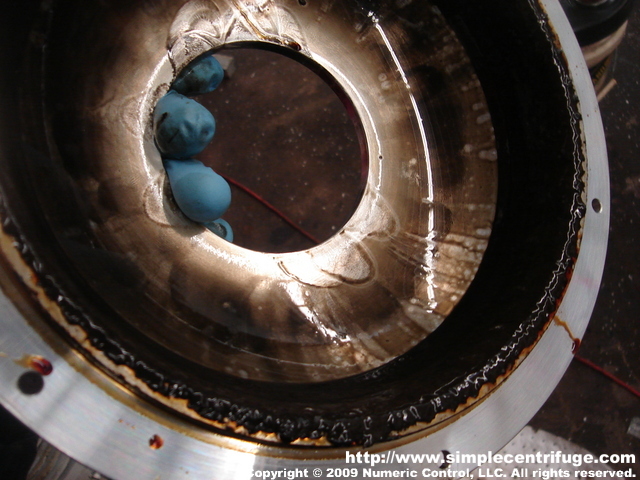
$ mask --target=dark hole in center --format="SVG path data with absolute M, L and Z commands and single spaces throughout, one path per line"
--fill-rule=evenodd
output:
M 223 63 L 231 62 L 226 78 L 214 92 L 197 98 L 216 118 L 216 133 L 212 142 L 198 158 L 231 181 L 233 196 L 231 206 L 223 218 L 229 222 L 234 232 L 234 243 L 253 250 L 267 252 L 287 252 L 307 249 L 337 233 L 351 217 L 360 201 L 366 180 L 366 160 L 357 125 L 339 96 L 325 80 L 305 65 L 287 56 L 267 50 L 250 48 L 234 48 L 217 52 Z M 287 218 L 283 218 L 266 204 L 275 208 Z

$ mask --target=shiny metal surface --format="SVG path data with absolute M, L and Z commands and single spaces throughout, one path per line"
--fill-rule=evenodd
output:
M 468 83 L 459 105 L 471 106 L 460 125 L 472 148 L 462 150 L 462 180 L 454 189 L 444 189 L 431 167 L 445 177 L 446 133 L 434 134 L 423 120 L 421 106 L 435 100 L 414 97 L 411 80 L 400 67 L 413 60 L 392 54 L 403 35 L 390 35 L 373 11 L 366 34 L 352 29 L 353 42 L 329 43 L 342 17 L 321 24 L 331 35 L 315 31 L 318 11 L 304 21 L 291 20 L 290 9 L 278 9 L 278 16 L 261 14 L 280 3 L 187 3 L 182 10 L 167 1 L 166 14 L 157 16 L 171 26 L 168 58 L 162 28 L 154 36 L 131 27 L 126 32 L 152 52 L 130 51 L 125 63 L 109 63 L 115 77 L 135 75 L 127 84 L 106 81 L 97 96 L 116 100 L 96 103 L 84 122 L 93 159 L 88 158 L 51 120 L 50 138 L 63 152 L 64 164 L 92 208 L 89 232 L 112 255 L 93 265 L 78 246 L 59 242 L 78 274 L 147 337 L 203 366 L 216 368 L 229 363 L 231 377 L 306 381 L 339 377 L 387 363 L 420 341 L 448 315 L 469 285 L 488 241 L 497 192 L 477 186 L 496 184 L 491 126 L 488 122 L 479 83 L 457 41 L 438 45 L 451 55 L 458 55 Z M 167 86 L 175 70 L 200 53 L 216 47 L 222 32 L 226 42 L 266 41 L 299 51 L 332 75 L 356 108 L 366 136 L 370 162 L 369 187 L 356 214 L 339 235 L 310 251 L 271 256 L 236 248 L 198 230 L 179 217 L 163 194 L 163 178 L 144 115 Z M 19 252 L 6 227 L 2 237 L 3 279 L 0 396 L 4 405 L 61 450 L 114 479 L 250 478 L 252 469 L 344 467 L 344 449 L 337 443 L 301 448 L 248 441 L 246 430 L 236 426 L 234 437 L 195 423 L 178 414 L 199 418 L 184 398 L 159 396 L 124 363 L 117 365 L 107 349 L 101 351 L 78 324 L 70 324 L 62 309 Z M 597 105 L 580 50 L 557 2 L 549 0 L 530 7 L 542 20 L 546 33 L 559 39 L 570 78 L 564 84 L 568 110 L 574 93 L 579 99 L 581 146 L 586 159 L 585 214 L 581 222 L 579 254 L 566 288 L 537 341 L 528 346 L 498 379 L 488 382 L 483 391 L 437 418 L 416 424 L 399 439 L 371 447 L 371 452 L 396 448 L 398 452 L 437 453 L 443 450 L 471 453 L 500 448 L 520 429 L 548 396 L 570 361 L 572 348 L 584 331 L 595 297 L 604 260 L 608 221 L 608 183 L 604 143 Z M 301 307 L 292 299 L 310 292 L 303 306 L 336 311 L 349 319 L 349 346 L 336 341 L 309 316 L 302 316 L 316 329 L 305 346 L 277 351 L 256 370 L 245 370 L 247 364 L 255 366 L 255 352 L 228 357 L 230 351 L 211 352 L 195 327 L 192 334 L 177 317 L 149 326 L 150 312 L 167 311 L 167 284 L 180 285 L 189 306 L 199 306 L 210 291 L 246 301 L 253 328 L 268 325 L 263 335 L 301 339 L 297 324 L 272 325 L 280 308 Z M 21 359 L 34 353 L 47 359 L 54 365 L 41 393 L 26 396 L 15 385 L 26 369 Z M 149 294 L 133 305 L 124 288 L 108 291 L 111 279 L 92 275 L 108 263 L 126 257 L 133 262 L 135 274 L 130 277 L 129 262 L 122 261 L 125 276 L 134 280 L 132 293 L 142 285 Z M 61 341 L 52 324 L 39 320 L 42 306 L 76 339 L 76 347 Z M 314 52 L 314 38 L 319 46 L 350 46 L 332 61 Z M 198 276 L 213 270 L 231 273 L 203 289 Z M 339 291 L 363 299 L 347 308 L 333 297 Z M 325 1 L 318 9 L 328 15 L 349 10 Z M 382 353 L 370 337 L 381 339 L 387 335 L 392 342 Z M 134 73 L 129 62 L 138 54 L 147 59 Z M 393 76 L 388 93 L 379 81 L 381 73 Z M 105 203 L 105 187 L 122 194 Z M 437 50 L 429 60 L 451 65 L 449 55 L 438 59 Z M 304 399 L 290 408 L 319 408 Z M 108 367 L 100 371 L 87 362 L 87 350 L 93 361 Z M 114 320 L 109 326 L 119 333 L 129 331 Z M 265 316 L 257 306 L 269 307 L 276 315 Z M 472 216 L 467 206 L 486 206 Z M 453 280 L 437 282 L 444 273 L 452 273 Z M 158 12 L 143 8 L 136 14 L 143 16 Z M 443 223 L 447 209 L 456 221 Z M 376 295 L 382 285 L 391 296 Z M 159 408 L 149 397 L 174 409 Z M 15 281 L 15 271 L 30 289 Z M 210 16 L 213 4 L 223 12 Z M 411 402 L 412 388 L 406 388 L 407 402 Z M 358 70 L 353 63 L 372 62 Z M 349 80 L 344 72 L 365 78 Z M 401 382 L 393 390 L 405 394 Z M 437 245 L 440 256 L 429 257 Z M 226 316 L 224 304 L 216 314 Z M 376 322 L 354 323 L 374 317 Z M 203 9 L 194 16 L 193 5 Z
M 92 123 L 93 133 L 74 151 L 61 151 L 62 161 L 82 163 L 82 173 L 70 171 L 74 188 L 92 211 L 88 235 L 114 258 L 134 261 L 136 282 L 131 291 L 109 281 L 97 282 L 96 266 L 74 257 L 72 244 L 68 253 L 95 290 L 124 320 L 161 345 L 197 364 L 243 378 L 290 382 L 328 381 L 371 370 L 402 354 L 422 340 L 440 324 L 463 295 L 476 272 L 491 231 L 496 195 L 496 167 L 492 128 L 485 101 L 463 49 L 441 17 L 425 6 L 420 13 L 433 37 L 430 47 L 419 50 L 399 34 L 401 18 L 379 22 L 374 13 L 368 25 L 358 23 L 368 12 L 357 14 L 358 5 L 302 6 L 295 2 L 189 2 L 162 2 L 152 14 L 113 29 L 95 41 L 108 45 L 114 33 L 123 45 L 108 57 L 96 57 L 92 66 L 73 72 L 84 91 L 81 98 L 60 81 L 57 62 L 44 76 L 45 88 L 75 104 L 70 116 Z M 342 230 L 321 245 L 302 252 L 277 255 L 251 251 L 223 242 L 181 215 L 171 200 L 161 160 L 153 141 L 149 113 L 179 71 L 203 52 L 252 42 L 278 47 L 321 70 L 353 105 L 362 126 L 369 166 L 368 184 L 358 209 Z M 439 95 L 447 95 L 448 115 L 458 128 L 453 142 L 436 131 L 438 118 L 431 113 L 435 104 L 419 66 L 426 65 L 445 73 Z M 53 122 L 50 128 L 58 146 L 74 135 L 68 125 Z M 92 90 L 98 76 L 104 76 L 99 92 Z M 146 50 L 135 48 L 145 38 Z M 86 228 L 82 217 L 77 228 Z M 55 105 L 47 115 L 55 117 Z

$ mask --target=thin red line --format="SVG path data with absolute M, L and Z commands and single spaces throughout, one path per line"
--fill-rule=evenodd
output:
M 603 368 L 584 358 L 577 355 L 573 357 L 579 362 L 589 367 L 603 375 L 615 383 L 624 388 L 637 397 L 640 398 L 640 391 L 637 390 L 617 377 L 603 369 Z
M 258 201 L 278 216 L 289 225 L 305 237 L 316 244 L 322 243 L 318 239 L 308 232 L 300 227 L 297 223 L 292 220 L 285 214 L 265 199 L 250 189 L 234 179 L 226 175 L 221 174 L 226 181 L 252 197 Z

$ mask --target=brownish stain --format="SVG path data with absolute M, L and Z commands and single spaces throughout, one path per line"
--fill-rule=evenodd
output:
M 153 435 L 149 440 L 149 445 L 151 449 L 157 450 L 163 447 L 164 443 L 163 439 L 158 435 Z
M 26 355 L 20 359 L 13 361 L 17 364 L 25 368 L 28 368 L 37 372 L 44 376 L 50 375 L 53 371 L 53 367 L 50 361 L 39 355 Z
M 573 343 L 572 346 L 572 354 L 576 354 L 581 344 L 581 340 L 579 338 L 575 337 L 567 323 L 561 319 L 557 315 L 553 317 L 553 323 L 563 328 L 571 339 Z

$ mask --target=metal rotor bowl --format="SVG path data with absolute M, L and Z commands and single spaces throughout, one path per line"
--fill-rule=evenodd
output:
M 3 53 L 1 139 L 3 336 L 0 342 L 0 398 L 5 406 L 47 440 L 80 461 L 115 479 L 218 475 L 222 478 L 249 478 L 254 468 L 343 466 L 345 449 L 472 452 L 501 447 L 524 425 L 558 382 L 586 326 L 600 280 L 608 228 L 608 180 L 603 136 L 598 109 L 580 51 L 557 2 L 494 2 L 489 6 L 461 0 L 425 2 L 171 0 L 131 2 L 48 2 L 8 8 Z M 151 116 L 156 102 L 188 63 L 203 53 L 246 45 L 283 52 L 318 72 L 353 110 L 369 167 L 366 189 L 354 214 L 336 235 L 308 250 L 278 254 L 258 252 L 230 244 L 186 219 L 174 205 L 152 134 Z M 54 370 L 32 372 L 43 358 Z

